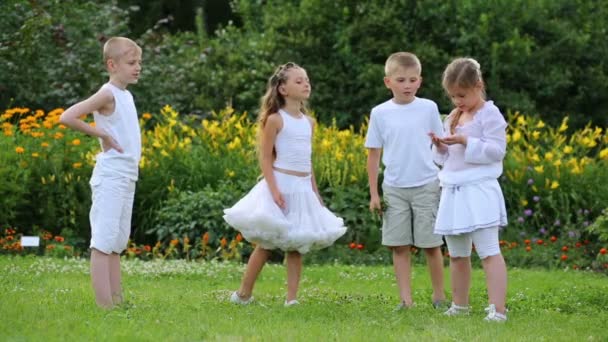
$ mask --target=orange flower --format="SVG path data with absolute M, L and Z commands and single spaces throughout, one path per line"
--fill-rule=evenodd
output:
M 239 232 L 236 237 L 236 240 L 239 244 L 242 240 L 243 239 L 241 234 Z
M 551 236 L 550 240 L 552 241 L 550 242 L 554 242 L 558 239 L 557 238 L 556 236 Z
M 146 245 L 143 247 L 146 252 L 150 252 L 152 249 L 150 245 Z
M 604 255 L 608 252 L 606 248 L 601 248 L 603 249 L 600 249 L 599 253 L 603 255 Z
M 78 169 L 82 167 L 82 163 L 80 162 L 75 162 L 77 163 L 73 163 L 73 165 L 72 165 L 74 169 Z
M 220 242 L 221 247 L 223 248 L 227 245 L 227 241 L 225 237 L 222 237 L 221 241 Z
M 65 245 L 64 248 L 64 250 L 69 251 L 73 248 L 72 247 L 67 245 Z
M 349 248 L 351 249 L 355 249 L 357 246 L 357 244 L 353 242 L 349 244 Z
M 19 146 L 15 148 L 15 152 L 18 154 L 22 154 L 26 151 L 25 150 L 23 147 Z
M 568 256 L 564 254 L 561 256 L 561 260 L 564 261 L 568 259 Z
M 528 252 L 532 251 L 531 250 L 531 247 L 530 246 L 526 246 L 525 250 Z
M 8 241 L 11 241 L 15 238 L 11 235 L 10 235 L 6 237 L 7 242 Z
M 54 240 L 60 243 L 64 242 L 64 238 L 60 236 L 55 236 Z
M 41 144 L 41 148 L 42 147 L 44 148 L 49 147 L 49 143 L 45 142 L 42 142 Z
M 206 231 L 203 235 L 202 239 L 204 244 L 208 244 L 209 238 L 209 233 L 207 232 Z
M 143 119 L 148 120 L 152 118 L 152 115 L 149 113 L 143 113 L 142 116 Z
M 539 239 L 535 242 L 539 245 L 541 245 L 545 242 L 541 239 Z
M 48 250 L 53 250 L 55 247 L 55 245 L 51 245 L 53 244 L 49 245 L 45 248 Z
M 76 146 L 80 145 L 81 143 L 80 139 L 74 139 L 72 142 L 73 145 Z
M 358 244 L 357 247 L 358 250 L 361 250 L 365 247 L 361 244 Z
M 527 245 L 528 245 L 532 242 L 528 239 L 527 239 L 523 242 Z
M 567 252 L 569 248 L 567 247 L 569 246 L 563 246 L 561 250 L 564 252 Z
M 175 247 L 176 246 L 179 244 L 179 240 L 178 239 L 174 239 L 170 241 L 170 245 Z

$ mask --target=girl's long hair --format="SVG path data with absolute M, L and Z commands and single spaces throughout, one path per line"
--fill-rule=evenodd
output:
M 449 88 L 457 87 L 465 89 L 469 89 L 475 87 L 481 82 L 483 88 L 483 80 L 480 65 L 475 59 L 469 58 L 456 58 L 446 68 L 443 74 L 442 83 L 443 88 L 447 92 Z M 450 133 L 454 135 L 455 129 L 458 124 L 462 111 L 457 110 L 450 119 Z M 485 89 L 482 88 L 484 99 L 485 97 Z
M 260 103 L 260 108 L 257 121 L 258 123 L 258 145 L 258 155 L 261 160 L 261 136 L 269 116 L 277 113 L 285 104 L 285 99 L 278 89 L 283 84 L 287 81 L 287 71 L 294 68 L 302 68 L 294 62 L 289 62 L 278 67 L 268 81 L 266 91 L 262 97 Z M 302 101 L 300 108 L 301 113 L 307 114 L 306 102 Z M 276 158 L 276 152 L 273 146 L 273 158 Z

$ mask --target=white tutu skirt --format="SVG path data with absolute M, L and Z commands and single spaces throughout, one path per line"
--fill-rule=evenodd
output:
M 507 225 L 507 215 L 503 193 L 497 180 L 493 179 L 478 182 L 460 185 L 456 185 L 442 184 L 442 191 L 434 230 L 435 234 L 448 235 L 456 235 L 471 232 L 478 229 Z
M 343 219 L 335 215 L 320 203 L 312 188 L 310 176 L 300 177 L 274 171 L 274 175 L 279 189 L 285 201 L 285 209 L 281 209 L 274 201 L 268 186 L 264 179 L 255 185 L 252 190 L 232 207 L 224 210 L 225 215 L 223 217 L 228 224 L 240 232 L 249 242 L 257 244 L 266 249 L 280 249 L 284 251 L 297 251 L 301 253 L 330 246 L 346 232 Z

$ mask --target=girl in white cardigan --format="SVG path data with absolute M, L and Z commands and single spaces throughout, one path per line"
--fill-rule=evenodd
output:
M 485 272 L 489 299 L 488 314 L 485 319 L 489 321 L 507 321 L 505 304 L 507 281 L 506 267 L 499 245 L 499 227 L 508 224 L 504 198 L 497 178 L 501 175 L 503 167 L 502 163 L 506 150 L 506 123 L 498 108 L 492 102 L 485 99 L 485 89 L 479 63 L 472 58 L 457 58 L 449 64 L 443 74 L 443 86 L 450 97 L 455 107 L 444 122 L 445 136 L 441 138 L 431 133 L 435 162 L 443 166 L 438 175 L 442 188 L 442 192 L 434 232 L 445 236 L 450 256 L 451 279 L 453 302 L 445 315 L 469 314 L 469 294 L 471 278 L 471 268 L 470 257 L 473 243 L 480 258 Z

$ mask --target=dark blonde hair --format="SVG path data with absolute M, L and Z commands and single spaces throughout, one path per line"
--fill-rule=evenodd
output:
M 456 58 L 446 68 L 443 73 L 442 84 L 443 87 L 446 92 L 451 88 L 458 87 L 464 89 L 471 89 L 481 84 L 482 90 L 482 95 L 485 99 L 485 89 L 480 64 L 475 59 L 469 58 Z M 453 134 L 462 113 L 459 109 L 450 120 L 450 132 Z
M 385 63 L 385 76 L 391 76 L 399 67 L 404 68 L 412 68 L 416 69 L 420 74 L 422 70 L 421 64 L 417 56 L 411 53 L 407 52 L 397 52 L 390 55 L 387 59 Z
M 268 81 L 265 94 L 261 97 L 260 109 L 257 120 L 258 124 L 258 149 L 261 145 L 261 135 L 269 116 L 278 113 L 279 109 L 285 105 L 285 99 L 279 90 L 279 87 L 287 82 L 287 71 L 297 68 L 304 69 L 297 64 L 292 62 L 289 62 L 278 67 Z M 307 114 L 306 102 L 302 101 L 300 108 L 300 112 Z M 276 156 L 276 152 L 273 147 L 273 156 Z

